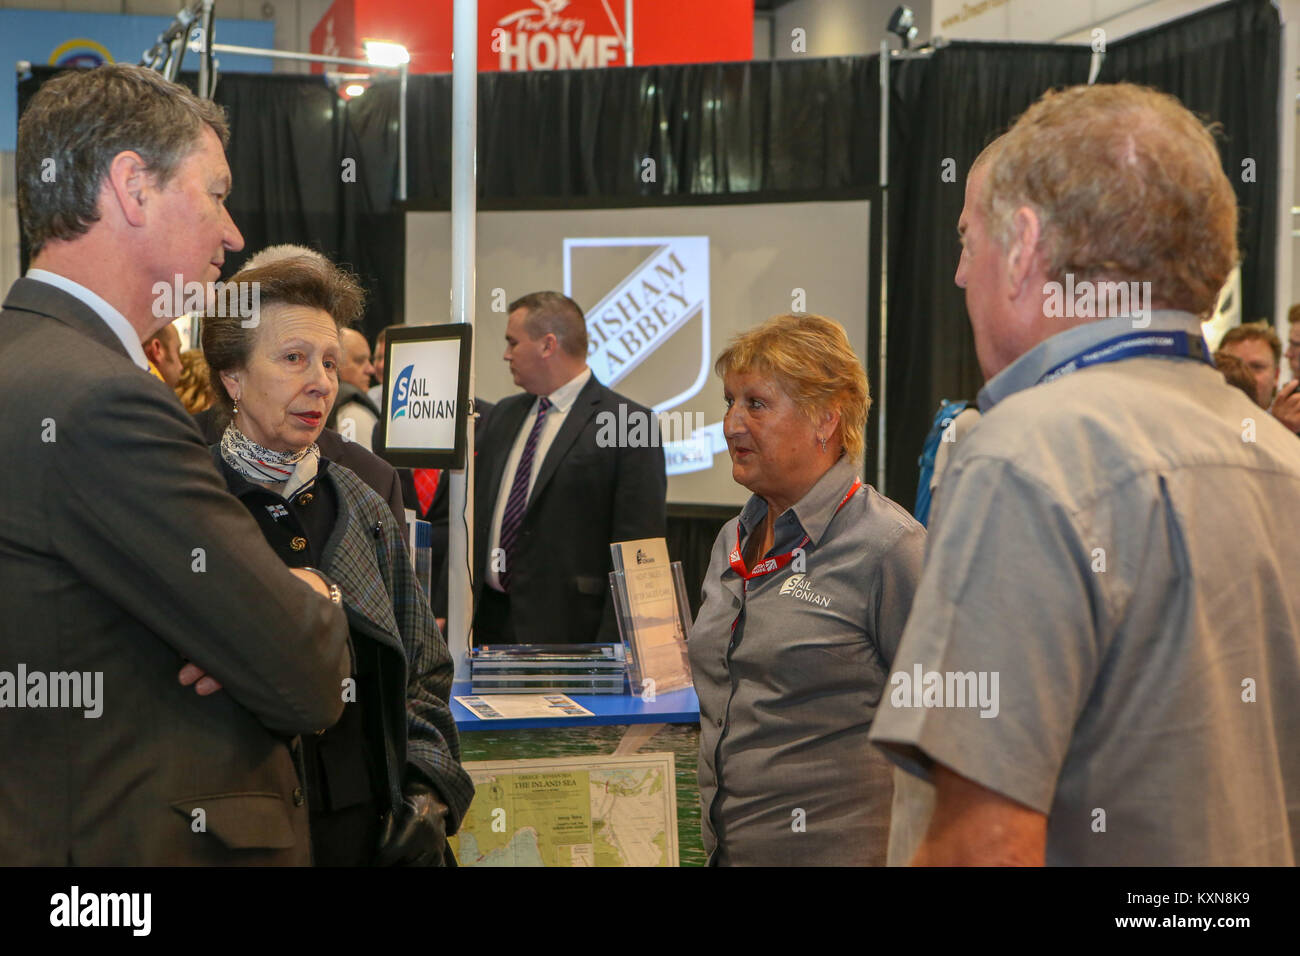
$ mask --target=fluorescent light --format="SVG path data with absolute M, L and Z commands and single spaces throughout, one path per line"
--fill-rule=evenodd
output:
M 406 48 L 400 44 L 383 41 L 365 40 L 364 45 L 367 60 L 375 66 L 396 67 L 410 62 L 410 56 Z

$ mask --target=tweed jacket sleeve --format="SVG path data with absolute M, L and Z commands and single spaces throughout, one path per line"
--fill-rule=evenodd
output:
M 400 642 L 406 660 L 407 772 L 414 770 L 434 786 L 449 808 L 448 833 L 454 833 L 474 796 L 474 783 L 461 765 L 458 733 L 448 705 L 454 670 L 447 644 L 435 621 L 427 597 L 416 579 L 403 536 L 394 522 L 386 502 L 347 469 L 331 463 L 330 472 L 340 493 L 340 509 L 349 526 L 332 551 L 324 569 L 339 582 L 347 603 Z

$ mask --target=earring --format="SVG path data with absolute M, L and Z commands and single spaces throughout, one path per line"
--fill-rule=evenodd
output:
M 239 409 L 237 401 L 235 401 L 232 406 L 232 417 L 238 414 Z
M 823 437 L 819 439 L 821 447 L 821 450 L 824 454 L 826 451 L 826 439 Z

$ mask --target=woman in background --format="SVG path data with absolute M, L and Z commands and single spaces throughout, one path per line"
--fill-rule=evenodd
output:
M 181 353 L 180 357 L 182 366 L 179 380 L 175 388 L 178 397 L 189 414 L 193 415 L 206 410 L 213 405 L 214 399 L 209 380 L 210 373 L 201 349 L 191 349 Z

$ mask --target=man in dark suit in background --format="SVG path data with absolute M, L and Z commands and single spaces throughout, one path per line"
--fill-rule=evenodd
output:
M 633 421 L 652 412 L 599 384 L 586 363 L 588 344 L 583 312 L 573 300 L 556 292 L 535 292 L 510 304 L 504 357 L 523 393 L 502 399 L 484 425 L 475 478 L 475 643 L 614 643 L 619 641 L 607 577 L 612 568 L 609 544 L 618 541 L 666 535 L 666 473 L 662 446 L 632 446 L 626 440 L 598 441 L 602 421 Z
M 310 859 L 305 802 L 291 753 L 292 737 L 333 725 L 343 710 L 342 681 L 352 672 L 347 623 L 330 584 L 308 569 L 288 570 L 216 473 L 200 434 L 170 388 L 149 374 L 141 343 L 174 317 L 171 288 L 216 280 L 225 255 L 244 244 L 224 205 L 232 179 L 222 148 L 228 131 L 222 110 L 145 69 L 111 65 L 50 80 L 34 97 L 19 125 L 17 160 L 19 217 L 33 252 L 32 269 L 10 289 L 0 317 L 0 443 L 7 455 L 0 477 L 0 668 L 20 675 L 0 674 L 0 865 L 308 864 Z

